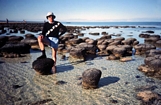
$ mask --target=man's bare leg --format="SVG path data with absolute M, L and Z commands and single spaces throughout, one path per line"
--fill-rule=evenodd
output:
M 53 73 L 56 73 L 56 65 L 57 57 L 56 59 L 57 49 L 53 48 L 52 49 L 52 57 L 54 61 L 54 64 L 52 68 Z
M 44 44 L 48 44 L 49 42 L 44 38 L 45 37 L 41 35 L 39 36 L 38 37 L 38 42 L 40 49 L 42 51 L 42 55 L 38 58 L 40 59 L 41 58 L 46 58 L 45 48 Z

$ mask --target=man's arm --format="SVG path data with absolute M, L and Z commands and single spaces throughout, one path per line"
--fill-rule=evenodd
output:
M 42 33 L 42 34 L 45 38 L 47 30 L 46 29 L 46 23 L 44 23 Z
M 60 27 L 61 31 L 60 29 L 61 33 L 58 35 L 60 36 L 64 34 L 65 32 L 66 34 L 67 29 L 64 25 L 60 23 Z

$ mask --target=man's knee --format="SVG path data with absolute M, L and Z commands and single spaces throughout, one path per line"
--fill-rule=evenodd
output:
M 43 40 L 42 36 L 38 36 L 37 40 L 38 38 L 38 42 L 44 42 L 41 40 Z

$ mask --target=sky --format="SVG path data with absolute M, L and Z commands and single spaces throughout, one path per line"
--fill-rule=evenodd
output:
M 9 21 L 10 20 L 17 20 L 22 21 L 20 20 L 33 21 L 42 21 L 46 20 L 46 15 L 48 12 L 52 12 L 55 14 L 56 18 L 55 20 L 57 20 L 65 22 L 97 22 L 95 21 L 101 22 L 122 21 L 120 22 L 131 21 L 156 21 L 161 22 L 161 0 L 0 0 L 0 20 L 6 20 L 7 17 Z

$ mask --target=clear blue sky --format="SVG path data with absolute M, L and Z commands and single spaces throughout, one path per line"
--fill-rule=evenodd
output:
M 47 12 L 52 11 L 56 16 L 56 20 L 63 21 L 160 21 L 161 23 L 161 0 L 0 0 L 0 20 L 6 20 L 7 17 L 10 20 L 23 20 L 23 19 L 27 21 L 33 20 L 42 21 L 46 20 L 45 15 L 46 17 Z

